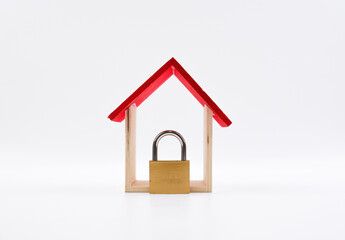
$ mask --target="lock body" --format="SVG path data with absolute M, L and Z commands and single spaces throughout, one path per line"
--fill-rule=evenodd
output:
M 190 193 L 190 162 L 186 160 L 182 161 L 150 161 L 149 165 L 150 177 L 149 175 L 150 180 L 149 185 L 149 192 L 157 194 L 177 194 Z
M 175 131 L 170 130 L 166 130 L 158 134 L 155 138 L 153 142 L 152 151 L 152 161 L 150 161 L 149 166 L 150 177 L 149 182 L 149 192 L 159 194 L 177 194 L 190 193 L 190 162 L 186 160 L 186 144 L 184 139 L 181 134 Z M 176 137 L 180 141 L 181 147 L 181 161 L 158 161 L 157 153 L 159 140 L 168 135 Z

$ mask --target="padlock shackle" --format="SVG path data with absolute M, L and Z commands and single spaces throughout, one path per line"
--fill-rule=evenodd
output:
M 158 144 L 161 139 L 166 136 L 172 136 L 176 137 L 179 141 L 181 145 L 181 160 L 184 161 L 186 160 L 186 144 L 184 139 L 182 135 L 179 133 L 175 131 L 171 130 L 167 130 L 159 133 L 155 138 L 153 142 L 152 151 L 152 159 L 153 161 L 157 161 L 158 155 Z

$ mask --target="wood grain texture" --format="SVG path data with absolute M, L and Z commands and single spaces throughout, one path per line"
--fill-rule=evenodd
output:
M 207 192 L 206 189 L 206 185 L 204 180 L 191 180 L 190 183 L 190 189 L 191 193 L 206 192 Z
M 149 192 L 149 181 L 145 180 L 136 180 L 132 183 L 130 192 Z
M 136 107 L 135 105 L 131 105 L 126 111 L 125 116 L 125 191 L 127 192 L 131 192 L 132 190 L 132 184 L 135 182 L 136 178 Z
M 204 161 L 204 180 L 206 187 L 205 191 L 208 192 L 212 192 L 212 137 L 213 125 L 212 127 L 213 122 L 213 118 L 212 116 L 213 114 L 210 108 L 205 105 L 204 108 L 204 135 L 203 139 Z

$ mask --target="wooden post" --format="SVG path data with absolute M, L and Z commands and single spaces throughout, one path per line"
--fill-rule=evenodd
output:
M 125 191 L 127 192 L 131 192 L 131 189 L 132 185 L 136 179 L 136 105 L 132 105 L 126 110 L 125 115 Z
M 204 115 L 203 138 L 203 156 L 204 160 L 203 164 L 204 172 L 203 180 L 192 180 L 190 184 L 191 192 L 212 192 L 212 131 L 213 117 L 213 113 L 210 108 L 205 105 L 204 108 Z
M 125 111 L 125 192 L 149 192 L 149 185 L 148 181 L 140 181 L 136 180 L 136 105 L 132 105 Z
M 203 142 L 204 154 L 204 180 L 206 187 L 205 191 L 208 192 L 212 192 L 212 129 L 213 117 L 213 113 L 210 108 L 205 105 L 204 108 L 204 135 L 203 139 L 204 143 Z

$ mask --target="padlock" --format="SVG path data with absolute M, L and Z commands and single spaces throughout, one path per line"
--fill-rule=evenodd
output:
M 152 153 L 152 161 L 150 161 L 149 166 L 150 177 L 149 184 L 149 192 L 159 194 L 175 194 L 190 193 L 190 162 L 186 158 L 186 144 L 184 139 L 180 133 L 171 130 L 167 130 L 162 132 L 157 135 L 153 142 Z M 157 161 L 157 154 L 158 144 L 161 139 L 168 135 L 176 137 L 180 141 L 181 147 L 181 161 Z

